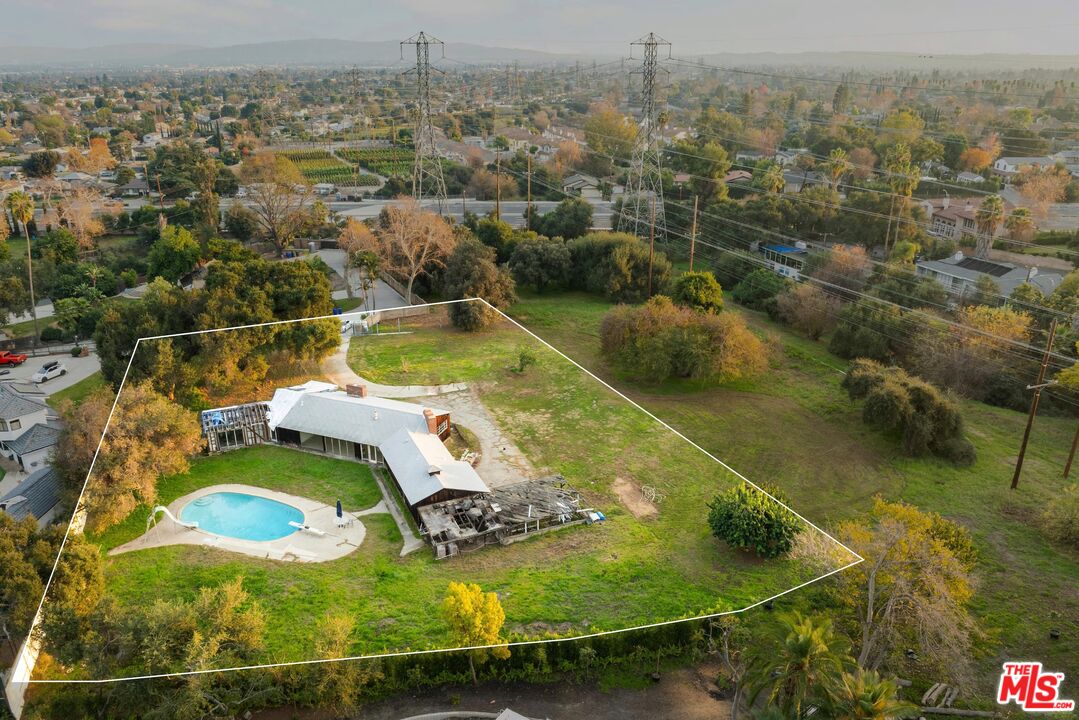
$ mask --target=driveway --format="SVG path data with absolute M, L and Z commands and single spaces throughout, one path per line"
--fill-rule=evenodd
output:
M 372 310 L 400 307 L 408 305 L 402 296 L 383 282 L 376 280 L 371 291 Z M 315 253 L 344 280 L 345 272 L 346 253 L 339 249 L 322 249 Z M 354 271 L 350 277 L 354 297 L 360 297 L 361 293 L 358 272 Z M 333 293 L 333 298 L 338 300 L 348 298 L 347 290 L 340 290 Z
M 96 354 L 92 353 L 88 356 L 77 358 L 66 355 L 43 356 L 31 357 L 19 367 L 12 368 L 9 375 L 0 376 L 0 380 L 17 380 L 29 382 L 31 376 L 47 361 L 58 360 L 68 369 L 66 374 L 41 383 L 38 387 L 48 396 L 73 385 L 100 370 L 100 361 Z

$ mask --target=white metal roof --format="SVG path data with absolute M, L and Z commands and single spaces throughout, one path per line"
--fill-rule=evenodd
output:
M 379 447 L 384 458 L 405 495 L 408 505 L 414 505 L 445 489 L 477 493 L 484 493 L 490 490 L 469 463 L 455 460 L 436 434 L 401 429 Z
M 427 423 L 423 413 L 426 406 L 413 403 L 370 396 L 362 397 L 350 395 L 330 383 L 310 381 L 302 385 L 278 389 L 269 403 L 268 424 L 274 431 L 279 427 L 369 445 L 380 446 L 401 429 L 427 433 Z M 436 416 L 448 414 L 448 411 L 428 407 Z

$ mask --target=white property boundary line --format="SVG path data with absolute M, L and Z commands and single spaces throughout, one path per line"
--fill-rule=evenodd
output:
M 481 301 L 509 322 L 529 335 L 650 418 L 797 517 L 807 525 L 823 535 L 854 557 L 854 561 L 743 608 L 561 638 L 549 638 L 462 647 L 410 650 L 335 658 L 297 661 L 100 679 L 27 679 L 26 684 L 105 684 L 139 680 L 160 679 L 279 667 L 290 667 L 385 658 L 557 643 L 587 639 L 688 622 L 741 614 L 864 562 L 863 557 L 734 469 L 533 332 L 482 298 L 465 299 L 386 308 L 375 311 L 362 311 L 315 317 L 152 336 L 137 339 L 93 459 L 72 517 L 72 522 L 78 512 L 101 447 L 135 356 L 142 341 L 254 328 L 328 319 L 338 320 L 346 315 L 361 315 L 420 307 L 432 307 L 462 302 Z M 71 529 L 69 522 L 28 636 L 31 640 L 39 624 L 42 609 Z M 30 644 L 29 638 L 20 652 L 20 660 Z

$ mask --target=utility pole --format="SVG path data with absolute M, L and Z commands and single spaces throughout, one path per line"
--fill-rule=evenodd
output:
M 1054 318 L 1051 323 L 1044 355 L 1035 384 L 1028 386 L 1027 389 L 1033 389 L 1034 393 L 1028 417 L 1011 484 L 1011 489 L 1017 488 L 1019 481 L 1029 438 L 1038 407 L 1041 392 L 1045 387 L 1054 383 L 1054 381 L 1044 382 L 1045 376 L 1051 355 L 1058 321 Z
M 500 201 L 501 190 L 500 155 L 500 151 L 496 151 L 496 178 L 495 219 L 500 221 Z
M 689 261 L 689 271 L 693 272 L 695 246 L 695 242 L 697 233 L 698 206 L 699 196 L 695 195 L 694 198 L 694 202 L 692 226 L 690 240 L 691 243 Z
M 643 38 L 630 44 L 644 46 L 644 57 L 640 73 L 642 77 L 642 115 L 638 130 L 621 213 L 625 230 L 643 237 L 646 222 L 653 227 L 651 231 L 653 235 L 658 231 L 661 241 L 665 242 L 667 238 L 663 207 L 661 159 L 656 91 L 656 77 L 658 66 L 658 47 L 664 44 L 670 57 L 670 44 L 652 32 Z M 652 197 L 654 206 L 651 222 L 646 217 L 648 197 Z
M 1073 439 L 1068 458 L 1064 471 L 1063 478 L 1068 479 L 1069 478 L 1072 465 L 1077 448 L 1079 445 L 1079 425 L 1073 438 Z
M 159 173 L 155 176 L 159 202 L 159 208 L 163 210 L 164 209 L 163 200 L 163 195 L 161 190 L 160 175 Z
M 531 189 L 532 172 L 531 153 L 527 153 L 527 177 L 527 197 L 525 213 L 526 225 L 526 230 L 530 232 L 531 208 L 531 200 L 532 196 Z
M 648 277 L 648 298 L 652 298 L 653 263 L 654 259 L 655 230 L 656 208 L 655 199 L 653 196 L 651 206 L 650 241 Z
M 430 75 L 431 69 L 429 59 L 430 44 L 436 44 L 445 48 L 441 41 L 422 31 L 401 43 L 402 55 L 404 45 L 414 45 L 416 50 L 416 65 L 414 69 L 417 79 L 417 115 L 414 136 L 415 157 L 412 182 L 413 196 L 418 202 L 427 197 L 434 198 L 441 216 L 446 199 L 446 188 L 440 160 L 436 147 L 431 107 L 430 88 Z

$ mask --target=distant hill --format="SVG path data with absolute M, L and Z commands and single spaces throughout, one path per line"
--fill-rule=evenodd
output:
M 137 45 L 116 45 L 81 49 L 30 47 L 0 48 L 0 68 L 36 68 L 128 67 L 147 66 L 194 67 L 341 65 L 380 66 L 389 65 L 401 60 L 401 47 L 399 41 L 364 42 L 332 39 L 311 39 L 247 44 L 218 47 L 143 44 Z M 462 43 L 446 44 L 447 55 L 458 61 L 469 63 L 488 63 L 518 60 L 527 63 L 554 62 L 565 58 L 555 54 L 538 51 L 491 47 Z M 437 60 L 442 52 L 433 52 L 432 59 Z
M 401 48 L 398 41 L 354 41 L 334 39 L 309 39 L 212 47 L 143 43 L 84 48 L 0 47 L 0 69 L 85 69 L 165 67 L 310 66 L 387 66 L 401 61 Z M 700 60 L 707 64 L 728 67 L 762 66 L 781 67 L 826 67 L 882 71 L 892 69 L 930 72 L 934 70 L 1011 70 L 1027 68 L 1061 69 L 1079 66 L 1079 55 L 926 55 L 880 52 L 815 52 L 793 53 L 760 52 L 744 53 L 680 54 L 683 60 Z M 487 64 L 517 61 L 526 64 L 603 60 L 617 56 L 586 56 L 460 43 L 446 43 L 446 56 L 462 63 Z M 432 59 L 437 60 L 442 53 L 434 51 Z

